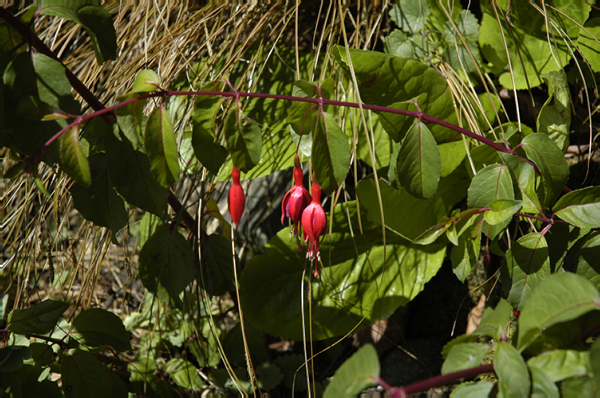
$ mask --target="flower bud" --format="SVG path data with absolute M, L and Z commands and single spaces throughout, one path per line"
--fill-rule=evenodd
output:
M 228 207 L 230 215 L 232 220 L 235 224 L 237 226 L 243 214 L 245 206 L 245 198 L 243 189 L 240 183 L 240 173 L 238 169 L 234 165 L 232 172 L 232 180 L 233 182 L 228 194 Z
M 302 225 L 304 233 L 305 242 L 308 241 L 308 245 L 307 258 L 313 259 L 320 259 L 320 250 L 321 236 L 325 231 L 327 224 L 327 217 L 320 203 L 321 189 L 317 181 L 313 178 L 314 181 L 311 188 L 312 196 L 312 201 L 310 205 L 306 207 L 302 215 Z M 315 276 L 318 276 L 317 265 L 315 265 Z
M 295 165 L 293 172 L 294 178 L 294 185 L 285 195 L 282 202 L 282 225 L 286 216 L 292 220 L 294 235 L 298 235 L 298 225 L 301 221 L 302 215 L 304 210 L 311 201 L 312 200 L 311 196 L 302 184 L 303 174 L 297 154 L 294 159 Z

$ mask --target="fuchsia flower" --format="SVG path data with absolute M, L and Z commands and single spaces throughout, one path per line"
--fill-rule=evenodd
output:
M 293 224 L 293 231 L 294 235 L 298 235 L 298 225 L 301 221 L 302 213 L 312 199 L 311 196 L 302 184 L 303 174 L 297 154 L 294 159 L 295 166 L 293 171 L 294 177 L 294 185 L 285 195 L 282 202 L 282 225 L 286 216 L 291 219 Z
M 233 183 L 229 190 L 228 197 L 228 207 L 230 215 L 232 220 L 235 224 L 237 226 L 243 214 L 245 206 L 245 198 L 243 189 L 240 184 L 240 172 L 234 165 L 232 172 L 232 179 Z
M 312 195 L 312 201 L 310 205 L 306 207 L 302 215 L 302 223 L 305 242 L 309 241 L 308 245 L 307 258 L 313 259 L 320 259 L 320 237 L 325 231 L 327 224 L 327 218 L 320 201 L 321 193 L 321 188 L 314 177 L 311 189 Z M 315 263 L 315 276 L 318 276 L 317 265 Z

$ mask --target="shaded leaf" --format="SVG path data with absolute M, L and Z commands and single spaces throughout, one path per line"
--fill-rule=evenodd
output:
M 257 165 L 261 157 L 262 143 L 261 131 L 256 123 L 246 118 L 237 106 L 232 106 L 226 117 L 224 124 L 224 130 L 227 142 L 227 147 L 232 157 L 233 163 L 240 171 L 245 173 Z
M 129 142 L 124 141 L 120 141 L 112 134 L 108 134 L 105 138 L 105 147 L 106 151 L 109 176 L 119 194 L 123 196 L 128 203 L 150 212 L 160 217 L 162 217 L 166 207 L 169 194 L 168 190 L 161 186 L 156 180 L 152 174 L 150 168 L 150 162 L 145 154 L 134 149 Z
M 340 366 L 329 383 L 323 395 L 326 398 L 330 397 L 334 398 L 343 397 L 354 397 L 367 387 L 377 384 L 375 378 L 379 377 L 380 368 L 379 359 L 376 350 L 371 344 L 367 344 L 360 349 Z
M 317 121 L 318 107 L 314 104 L 302 102 L 295 102 L 290 107 L 287 114 L 286 123 L 288 123 L 290 134 L 294 143 L 306 157 L 310 157 L 312 153 L 313 132 L 317 129 Z
M 141 249 L 139 259 L 138 272 L 145 288 L 162 300 L 168 303 L 170 298 L 176 303 L 180 303 L 179 295 L 193 280 L 195 272 L 194 255 L 190 246 L 174 225 L 166 225 L 158 228 Z
M 44 334 L 49 333 L 54 328 L 64 312 L 69 307 L 69 303 L 48 299 L 27 309 L 14 310 L 9 313 L 7 327 L 11 332 L 19 334 L 31 334 L 29 333 Z
M 213 234 L 202 240 L 202 259 L 205 272 L 204 276 L 206 288 L 210 294 L 218 296 L 225 294 L 226 292 L 235 290 L 235 284 L 231 242 L 221 235 Z
M 415 197 L 429 199 L 436 193 L 437 188 L 441 174 L 441 157 L 435 141 L 426 125 L 417 120 L 409 130 L 402 144 L 398 157 L 396 168 L 396 175 L 400 184 L 411 194 Z
M 502 268 L 503 285 L 508 296 L 507 299 L 517 311 L 521 311 L 535 288 L 551 273 L 548 246 L 544 236 L 540 233 L 530 233 L 518 239 L 506 254 L 505 261 L 506 267 Z
M 76 336 L 78 341 L 89 346 L 96 347 L 105 345 L 110 346 L 119 352 L 131 350 L 130 338 L 120 318 L 112 312 L 98 308 L 91 308 L 81 312 L 73 321 L 70 334 Z
M 533 166 L 515 155 L 511 155 L 503 153 L 499 153 L 499 154 L 503 161 L 509 169 L 514 181 L 515 185 L 518 189 L 516 197 L 523 202 L 523 206 L 522 211 L 525 213 L 531 213 L 538 214 L 543 210 L 536 191 L 536 174 Z
M 196 368 L 192 363 L 182 358 L 172 358 L 167 363 L 165 369 L 176 384 L 179 386 L 189 390 L 201 390 L 205 388 L 205 385 Z
M 123 199 L 117 194 L 109 177 L 108 172 L 108 167 L 105 153 L 97 153 L 92 155 L 88 158 L 92 179 L 91 185 L 88 188 L 78 184 L 73 185 L 71 192 L 75 208 L 80 212 L 83 217 L 97 225 L 111 229 L 114 235 L 127 224 L 128 216 Z
M 43 102 L 70 114 L 80 114 L 80 105 L 73 97 L 71 85 L 65 74 L 65 68 L 60 62 L 40 53 L 34 53 L 31 58 L 35 72 L 36 77 L 35 82 L 39 99 Z M 31 80 L 31 74 L 26 77 Z
M 99 360 L 88 352 L 77 349 L 72 349 L 63 352 L 61 372 L 62 376 L 62 384 L 66 397 L 104 397 L 113 395 L 109 376 L 106 370 Z
M 582 245 L 577 251 L 575 257 L 577 260 L 577 268 L 576 273 L 585 278 L 592 283 L 598 288 L 600 289 L 600 231 L 595 231 L 587 237 Z
M 215 140 L 215 120 L 216 114 L 223 100 L 219 97 L 201 96 L 196 96 L 194 103 L 194 110 L 192 114 L 192 122 L 193 126 L 192 135 L 192 145 L 196 156 L 201 163 L 205 167 L 212 173 L 217 175 L 228 154 L 227 150 Z M 223 87 L 224 82 L 212 82 L 202 87 L 200 91 L 220 91 Z
M 600 294 L 596 288 L 584 278 L 571 273 L 558 273 L 545 278 L 533 292 L 520 314 L 518 322 L 519 331 L 517 348 L 522 349 L 532 343 L 541 332 L 553 325 L 574 319 L 590 311 L 600 309 Z
M 14 371 L 18 369 L 23 365 L 23 361 L 29 359 L 32 355 L 32 351 L 29 347 L 23 346 L 18 346 L 6 346 L 0 349 L 0 372 L 10 372 Z
M 144 145 L 151 163 L 151 170 L 159 184 L 167 188 L 177 181 L 179 172 L 178 152 L 171 120 L 165 108 L 161 106 L 153 111 L 149 117 L 146 126 Z

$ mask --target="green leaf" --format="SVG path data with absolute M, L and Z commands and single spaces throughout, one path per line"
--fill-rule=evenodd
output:
M 542 211 L 542 207 L 536 192 L 536 174 L 533 166 L 515 155 L 511 155 L 503 153 L 499 153 L 499 154 L 503 161 L 509 169 L 516 187 L 518 188 L 517 197 L 519 199 L 523 202 L 523 212 L 538 214 Z
M 104 397 L 113 395 L 109 376 L 106 370 L 97 358 L 88 352 L 77 349 L 62 352 L 62 384 L 66 397 Z
M 455 169 L 461 165 L 466 155 L 465 143 L 461 140 L 457 140 L 459 141 L 455 141 L 439 144 L 438 149 L 440 154 L 441 164 L 441 177 L 445 177 L 451 174 Z
M 502 199 L 507 200 L 514 200 L 514 193 L 512 179 L 508 169 L 505 165 L 497 164 L 492 164 L 479 171 L 473 179 L 468 190 L 468 206 L 471 208 L 482 208 L 489 207 L 493 201 Z M 490 226 L 486 223 L 483 227 L 483 231 L 489 238 L 493 238 L 506 228 L 510 221 L 510 218 L 496 225 Z
M 119 194 L 123 196 L 128 203 L 150 212 L 162 218 L 166 207 L 169 194 L 168 190 L 161 186 L 156 180 L 152 174 L 150 168 L 150 162 L 146 154 L 135 150 L 129 142 L 119 140 L 112 134 L 108 134 L 105 138 L 105 147 L 106 151 L 109 176 Z
M 435 69 L 420 62 L 400 58 L 377 52 L 352 49 L 349 50 L 355 74 L 357 79 L 362 100 L 366 103 L 375 105 L 386 106 L 414 99 L 425 93 L 427 100 L 418 102 L 423 112 L 435 117 L 453 124 L 457 123 L 456 113 L 452 104 L 452 98 L 445 78 Z M 437 125 L 430 125 L 429 127 L 437 142 L 442 142 L 456 136 L 456 132 Z M 349 64 L 345 47 L 334 46 L 333 55 L 345 72 L 349 74 Z
M 206 96 L 196 96 L 194 104 L 194 110 L 192 114 L 192 122 L 193 126 L 192 135 L 192 145 L 196 156 L 201 163 L 205 167 L 212 173 L 217 175 L 228 154 L 227 150 L 215 140 L 215 120 L 216 114 L 223 102 L 222 98 Z M 223 87 L 223 82 L 212 82 L 202 87 L 200 91 L 220 91 Z
M 8 317 L 8 323 L 7 327 L 11 332 L 19 334 L 45 334 L 50 332 L 54 328 L 64 312 L 69 307 L 68 303 L 49 299 L 30 307 L 32 308 L 11 311 Z
M 61 165 L 69 176 L 78 183 L 88 187 L 91 185 L 92 180 L 89 162 L 79 141 L 78 126 L 73 126 L 62 134 L 59 139 L 59 148 Z
M 225 294 L 226 292 L 235 290 L 235 282 L 233 268 L 232 247 L 231 242 L 221 235 L 212 234 L 202 240 L 202 261 L 204 273 L 204 282 L 207 290 L 210 294 L 218 296 Z
M 233 163 L 240 171 L 245 173 L 257 165 L 261 157 L 262 143 L 261 131 L 256 123 L 246 118 L 237 106 L 232 106 L 227 115 L 224 124 L 224 129 L 227 142 L 227 147 L 232 157 Z
M 463 383 L 457 386 L 450 394 L 450 398 L 471 398 L 488 397 L 494 386 L 494 383 L 486 381 L 480 381 L 475 383 L 471 382 Z
M 135 79 L 134 83 L 128 94 L 135 93 L 146 93 L 153 92 L 159 89 L 160 79 L 154 70 L 145 69 L 138 72 Z
M 124 135 L 126 137 L 136 150 L 140 149 L 144 140 L 143 127 L 144 118 L 143 111 L 147 101 L 145 100 L 137 100 L 126 105 L 118 108 L 115 111 L 118 126 Z M 118 98 L 121 101 L 125 101 L 130 99 L 137 98 L 137 94 L 129 94 Z
M 418 33 L 409 35 L 395 28 L 386 38 L 385 36 L 384 48 L 385 52 L 391 55 L 402 58 L 426 62 L 429 53 L 437 48 L 437 43 L 430 41 L 423 35 Z
M 177 385 L 185 389 L 190 390 L 196 389 L 197 390 L 201 390 L 205 388 L 205 385 L 196 368 L 192 363 L 182 358 L 173 358 L 167 362 L 165 370 L 166 370 Z
M 315 82 L 310 82 L 302 80 L 299 80 L 294 83 L 292 89 L 292 96 L 307 98 L 317 98 L 332 99 L 334 91 L 334 81 L 331 77 L 323 81 Z
M 544 190 L 544 194 L 542 202 L 546 207 L 550 207 L 557 198 L 564 187 L 569 177 L 569 168 L 562 152 L 554 142 L 547 135 L 540 133 L 534 133 L 524 138 L 522 142 L 525 152 L 530 160 L 534 162 L 537 167 L 540 171 L 545 184 L 543 184 Z
M 577 268 L 576 273 L 594 284 L 598 288 L 600 288 L 600 231 L 596 231 L 586 237 L 585 241 L 577 251 L 575 257 L 577 260 Z
M 65 68 L 60 62 L 40 53 L 36 53 L 31 57 L 35 71 L 36 77 L 35 81 L 39 98 L 43 102 L 70 114 L 80 114 L 80 109 L 79 103 L 73 98 L 72 87 L 65 73 Z M 31 74 L 27 78 L 31 79 Z
M 411 194 L 415 197 L 429 199 L 436 193 L 437 188 L 441 174 L 441 157 L 434 138 L 426 125 L 417 120 L 409 130 L 402 144 L 398 157 L 396 168 L 396 175 L 400 184 Z
M 547 373 L 540 369 L 536 367 L 531 367 L 530 365 L 529 369 L 532 379 L 532 392 L 531 397 L 540 398 L 550 397 L 553 398 L 559 398 L 560 396 L 558 388 L 551 378 L 549 377 Z
M 157 229 L 140 251 L 138 269 L 139 275 L 145 288 L 165 302 L 169 303 L 169 298 L 176 303 L 180 303 L 179 295 L 193 280 L 195 272 L 194 253 L 185 239 L 179 232 L 174 225 L 167 224 Z
M 553 208 L 554 213 L 562 219 L 572 224 L 577 227 L 584 228 L 600 228 L 600 187 L 596 186 L 594 187 L 588 187 L 573 191 L 566 194 L 557 201 Z
M 507 299 L 517 311 L 521 311 L 535 288 L 551 273 L 548 247 L 545 237 L 540 233 L 530 233 L 518 239 L 506 254 L 505 261 L 506 267 L 502 268 L 503 285 L 508 296 Z
M 589 356 L 589 352 L 573 350 L 553 350 L 538 355 L 529 359 L 527 362 L 530 368 L 538 368 L 547 374 L 553 382 L 558 382 L 573 377 L 577 377 L 587 375 L 590 365 Z
M 324 282 L 313 284 L 312 325 L 313 339 L 318 340 L 345 334 L 359 323 L 365 315 L 367 320 L 359 326 L 364 328 L 370 323 L 389 316 L 400 306 L 411 300 L 423 289 L 424 285 L 439 269 L 445 254 L 445 245 L 431 245 L 424 247 L 410 244 L 393 234 L 387 237 L 386 256 L 384 261 L 384 248 L 382 244 L 381 227 L 362 218 L 363 235 L 366 240 L 356 241 L 352 238 L 349 224 L 358 225 L 356 202 L 337 205 L 327 221 L 332 227 L 332 234 L 325 237 L 321 246 L 322 269 L 319 276 Z M 241 300 L 246 320 L 259 329 L 285 338 L 302 339 L 302 320 L 300 303 L 302 274 L 307 266 L 304 253 L 298 252 L 298 238 L 290 238 L 288 230 L 284 228 L 263 247 L 265 254 L 253 257 L 247 264 L 242 273 L 240 285 Z M 377 286 L 386 286 L 385 290 L 378 290 Z M 305 290 L 309 282 L 306 275 Z M 281 316 L 273 317 L 274 312 Z
M 473 333 L 489 336 L 495 340 L 501 340 L 502 337 L 507 329 L 512 311 L 511 305 L 505 300 L 501 298 L 495 309 L 487 308 L 485 309 L 478 327 Z
M 246 363 L 245 345 L 243 337 L 240 323 L 237 323 L 234 327 L 229 330 L 222 341 L 222 345 L 223 351 L 229 363 L 235 366 L 244 367 Z M 266 347 L 264 334 L 248 323 L 245 326 L 246 340 L 253 363 L 269 362 L 270 358 Z
M 482 361 L 490 350 L 490 346 L 488 344 L 474 343 L 464 343 L 453 346 L 443 364 L 441 371 L 442 375 L 476 367 L 480 365 Z
M 109 12 L 102 6 L 85 6 L 76 11 L 81 21 L 81 23 L 90 37 L 98 63 L 101 64 L 109 60 L 116 60 L 117 50 L 116 32 L 112 22 L 112 18 Z
M 108 171 L 107 158 L 105 153 L 97 153 L 92 155 L 88 158 L 92 179 L 91 185 L 87 187 L 75 183 L 71 189 L 74 206 L 80 212 L 83 217 L 97 225 L 111 229 L 114 235 L 127 224 L 128 216 L 123 199 L 117 194 L 108 175 Z
M 170 187 L 178 178 L 179 170 L 178 153 L 172 123 L 168 114 L 164 107 L 160 106 L 153 111 L 149 117 L 146 126 L 144 146 L 151 162 L 151 170 L 159 184 L 166 188 Z
M 437 211 L 433 203 L 427 200 L 415 198 L 405 190 L 401 188 L 397 190 L 386 183 L 380 182 L 379 187 L 382 200 L 385 223 L 386 228 L 396 234 L 412 241 L 418 238 L 430 228 L 436 225 L 443 214 Z M 375 181 L 365 179 L 360 181 L 356 189 L 361 204 L 367 212 L 367 216 L 370 221 L 380 224 L 381 219 Z
M 72 4 L 61 5 L 51 4 L 44 7 L 40 6 L 40 14 L 53 15 L 75 22 L 83 26 L 91 40 L 98 63 L 101 64 L 108 60 L 112 60 L 116 59 L 117 46 L 116 39 L 116 32 L 112 22 L 112 18 L 109 12 L 102 6 L 98 4 L 91 5 L 87 5 L 88 2 L 75 2 Z
M 500 9 L 489 6 L 485 12 L 482 19 L 479 39 L 479 43 L 483 53 L 493 71 L 499 74 L 504 72 L 500 77 L 500 83 L 505 87 L 513 89 L 511 76 L 514 77 L 516 89 L 524 89 L 542 84 L 541 76 L 546 73 L 559 70 L 569 63 L 571 56 L 567 45 L 572 46 L 567 39 L 553 41 L 553 37 L 562 37 L 566 33 L 575 42 L 580 31 L 579 26 L 587 20 L 591 9 L 591 5 L 583 0 L 569 2 L 554 2 L 552 8 L 546 8 L 543 13 L 533 5 L 527 2 L 518 2 L 514 3 L 504 2 L 498 5 Z M 507 4 L 511 4 L 510 20 L 511 27 L 504 18 L 497 19 L 496 13 L 507 15 Z M 561 31 L 556 30 L 549 21 L 554 22 Z M 508 68 L 509 59 L 512 66 L 512 72 Z M 508 30 L 511 34 L 507 35 Z
M 481 246 L 481 240 L 480 225 L 481 221 L 471 227 L 468 231 L 469 233 L 461 234 L 458 238 L 458 244 L 452 248 L 451 257 L 453 271 L 457 278 L 462 282 L 464 282 L 471 272 L 472 267 L 474 266 L 478 259 Z
M 340 128 L 334 118 L 329 114 L 323 111 L 317 121 L 317 126 L 313 133 L 313 139 L 311 157 L 313 163 L 313 167 L 316 178 L 324 193 L 329 194 L 339 187 L 345 180 L 350 164 L 350 151 L 346 136 Z
M 498 378 L 499 392 L 507 395 L 504 396 L 528 396 L 531 389 L 531 384 L 529 372 L 525 362 L 517 350 L 509 343 L 501 341 L 495 344 L 495 350 L 493 360 L 494 370 Z
M 523 201 L 517 200 L 497 199 L 489 204 L 490 209 L 484 213 L 485 220 L 491 225 L 496 225 L 504 222 L 509 219 L 511 219 L 514 214 L 521 209 Z
M 537 129 L 538 133 L 547 134 L 564 153 L 569 145 L 569 138 L 571 119 L 570 94 L 565 73 L 561 71 L 554 72 L 542 75 L 548 86 L 548 93 L 549 97 L 542 107 L 538 116 L 537 123 Z
M 389 112 L 376 112 L 383 128 L 394 141 L 398 143 L 403 141 L 407 132 L 413 127 L 415 121 L 413 117 L 398 114 Z M 422 93 L 416 97 L 404 101 L 396 102 L 386 106 L 390 108 L 414 112 L 418 111 L 416 104 L 426 104 L 428 96 L 427 93 Z
M 532 343 L 540 334 L 544 330 L 556 324 L 574 319 L 590 311 L 600 309 L 600 294 L 594 285 L 582 277 L 571 273 L 558 273 L 545 278 L 530 296 L 528 301 L 521 312 L 518 323 L 519 331 L 517 348 L 521 350 Z
M 395 3 L 390 13 L 390 17 L 396 24 L 399 28 L 408 33 L 415 33 L 420 31 L 425 28 L 427 19 L 430 13 L 429 5 L 427 0 L 406 0 Z
M 314 132 L 317 128 L 317 121 L 318 107 L 314 104 L 302 102 L 296 102 L 291 105 L 287 113 L 286 123 L 288 123 L 290 133 L 294 143 L 306 157 L 310 157 L 312 153 L 313 139 Z
M 562 382 L 561 389 L 561 396 L 564 398 L 596 397 L 600 396 L 600 389 L 591 377 L 582 377 L 576 378 L 568 379 Z
M 70 334 L 76 337 L 79 342 L 88 346 L 94 347 L 103 346 L 110 346 L 117 351 L 120 352 L 131 350 L 130 338 L 120 318 L 112 312 L 98 308 L 92 308 L 83 311 L 74 318 Z
M 456 70 L 460 70 L 466 73 L 478 71 L 478 67 L 481 63 L 481 57 L 479 53 L 478 39 L 479 35 L 479 24 L 476 17 L 468 10 L 462 10 L 454 20 L 454 24 L 447 20 L 444 25 L 444 33 L 443 37 L 446 45 L 443 56 L 447 63 Z M 457 33 L 455 26 L 459 29 Z
M 600 72 L 600 52 L 597 41 L 600 36 L 600 18 L 596 17 L 594 18 L 590 18 L 584 25 L 585 30 L 581 29 L 578 42 L 578 47 L 581 52 L 590 65 L 594 72 Z
M 596 387 L 600 389 L 600 338 L 596 338 L 596 340 L 592 346 L 589 352 L 589 358 L 592 371 L 593 372 L 596 384 Z
M 340 366 L 336 372 L 325 390 L 323 398 L 354 397 L 366 388 L 377 384 L 376 380 L 379 376 L 380 368 L 379 359 L 376 350 L 371 344 L 367 344 L 360 349 Z
M 7 346 L 0 349 L 0 372 L 10 372 L 14 371 L 18 369 L 23 365 L 23 361 L 29 359 L 32 355 L 32 351 L 29 347 L 23 346 Z
M 32 358 L 37 366 L 43 367 L 51 365 L 54 361 L 54 353 L 50 344 L 42 343 L 30 343 L 29 347 L 32 351 Z

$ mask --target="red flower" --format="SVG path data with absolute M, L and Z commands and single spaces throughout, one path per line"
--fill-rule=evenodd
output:
M 238 169 L 234 166 L 232 172 L 232 177 L 233 183 L 229 190 L 228 197 L 228 207 L 230 215 L 232 220 L 235 224 L 237 226 L 243 214 L 245 206 L 245 198 L 243 189 L 240 184 L 240 173 Z
M 317 181 L 313 178 L 314 181 L 311 188 L 312 196 L 312 202 L 304 211 L 302 215 L 302 223 L 305 241 L 309 241 L 308 245 L 307 258 L 313 259 L 320 259 L 320 238 L 327 226 L 327 217 L 320 203 L 321 192 L 321 188 Z M 315 276 L 318 276 L 317 266 L 315 264 Z
M 295 166 L 293 171 L 294 177 L 294 186 L 285 195 L 282 202 L 282 225 L 286 216 L 292 220 L 294 235 L 298 235 L 298 225 L 301 221 L 302 213 L 312 199 L 311 196 L 302 184 L 303 174 L 299 161 L 297 154 L 294 159 Z

